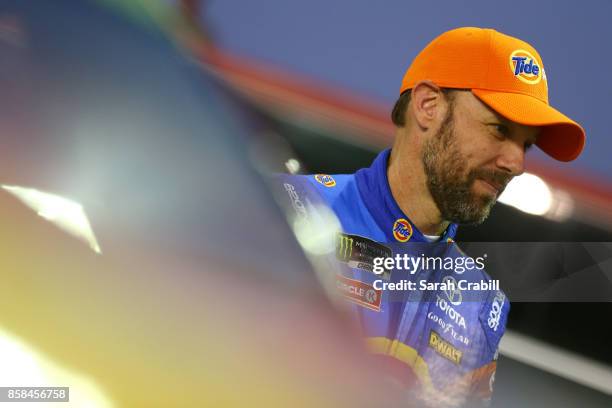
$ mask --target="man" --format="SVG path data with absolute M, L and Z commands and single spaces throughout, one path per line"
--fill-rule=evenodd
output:
M 495 289 L 475 291 L 468 302 L 468 294 L 450 287 L 441 287 L 432 291 L 406 290 L 402 295 L 381 289 L 381 281 L 400 282 L 402 278 L 432 282 L 456 282 L 460 275 L 472 282 L 489 279 L 482 268 L 465 271 L 421 268 L 408 274 L 397 266 L 381 275 L 373 269 L 374 258 L 401 254 L 424 255 L 422 247 L 410 248 L 409 243 L 452 242 L 458 224 L 479 224 L 486 219 L 492 206 L 510 180 L 524 171 L 525 152 L 534 144 L 556 159 L 566 162 L 575 159 L 583 148 L 586 136 L 580 126 L 548 105 L 546 75 L 539 53 L 527 43 L 490 29 L 460 28 L 442 34 L 427 46 L 415 59 L 405 74 L 392 118 L 397 127 L 394 147 L 381 153 L 370 167 L 349 175 L 287 176 L 284 185 L 294 203 L 308 203 L 309 211 L 302 211 L 305 218 L 315 211 L 318 202 L 331 207 L 340 221 L 343 232 L 339 239 L 338 258 L 348 266 L 337 278 L 337 288 L 351 303 L 367 342 L 384 360 L 391 376 L 410 391 L 411 398 L 431 406 L 473 406 L 487 404 L 491 395 L 499 341 L 505 329 L 509 303 L 503 292 Z M 444 248 L 429 248 L 426 253 L 456 260 L 466 257 L 455 246 L 443 244 Z

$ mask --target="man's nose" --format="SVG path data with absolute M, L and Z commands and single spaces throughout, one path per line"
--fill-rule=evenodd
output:
M 497 166 L 513 176 L 521 175 L 524 171 L 524 167 L 525 151 L 524 147 L 515 141 L 508 140 L 504 144 L 497 159 Z

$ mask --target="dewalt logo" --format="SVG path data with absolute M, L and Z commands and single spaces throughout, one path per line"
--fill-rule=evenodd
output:
M 440 337 L 441 336 L 431 329 L 429 339 L 429 347 L 435 350 L 438 354 L 452 362 L 458 365 L 460 364 L 463 352 L 458 349 L 448 342 Z

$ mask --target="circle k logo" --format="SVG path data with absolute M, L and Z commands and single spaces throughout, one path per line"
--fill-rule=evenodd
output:
M 367 290 L 365 294 L 366 301 L 370 303 L 376 303 L 377 297 L 375 290 L 371 289 L 369 290 Z
M 327 187 L 332 187 L 336 185 L 336 183 L 332 176 L 325 174 L 317 174 L 313 177 L 317 180 L 316 181 L 322 184 Z
M 541 65 L 532 54 L 525 50 L 519 49 L 511 53 L 509 60 L 510 68 L 514 76 L 525 83 L 533 85 L 539 83 L 542 78 L 543 69 Z
M 413 230 L 411 224 L 405 219 L 401 218 L 396 220 L 393 227 L 393 235 L 397 241 L 401 242 L 405 242 L 409 240 L 413 234 Z

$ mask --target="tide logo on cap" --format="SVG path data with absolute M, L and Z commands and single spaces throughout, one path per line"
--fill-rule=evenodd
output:
M 393 227 L 393 235 L 397 241 L 401 242 L 405 242 L 409 240 L 413 234 L 413 230 L 411 224 L 405 219 L 401 218 L 396 220 Z
M 533 55 L 525 50 L 520 49 L 513 51 L 509 58 L 510 68 L 515 77 L 525 83 L 533 85 L 538 83 L 542 80 L 543 69 L 541 65 Z
M 333 187 L 337 184 L 336 183 L 332 176 L 325 174 L 317 174 L 313 177 L 317 180 L 316 181 L 322 184 L 327 187 Z

